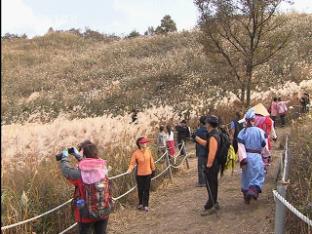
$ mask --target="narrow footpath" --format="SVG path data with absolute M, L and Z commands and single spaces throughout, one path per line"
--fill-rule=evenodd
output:
M 266 182 L 264 188 L 257 201 L 252 201 L 250 205 L 246 205 L 243 200 L 240 190 L 240 170 L 237 164 L 233 176 L 229 170 L 225 174 L 220 180 L 219 191 L 219 201 L 221 208 L 216 215 L 201 217 L 200 213 L 207 199 L 207 189 L 195 187 L 197 180 L 197 162 L 196 158 L 189 159 L 190 167 L 188 170 L 184 167 L 174 174 L 173 184 L 166 180 L 158 187 L 157 191 L 151 193 L 150 206 L 150 211 L 146 213 L 136 210 L 136 191 L 129 198 L 129 204 L 127 207 L 120 209 L 110 217 L 109 229 L 109 233 L 128 233 L 146 234 L 173 233 L 180 234 L 185 233 L 189 234 L 193 233 L 218 234 L 239 234 L 237 233 L 264 234 L 273 233 L 274 205 L 272 190 L 275 186 L 275 179 L 277 172 L 279 158 L 282 157 L 284 136 L 288 132 L 288 128 L 278 132 L 280 142 L 274 143 L 273 158 L 273 163 L 270 167 L 266 178 Z

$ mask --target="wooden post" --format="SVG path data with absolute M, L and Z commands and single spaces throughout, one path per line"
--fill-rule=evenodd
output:
M 185 161 L 186 161 L 187 170 L 188 169 L 190 169 L 188 158 L 187 157 Z
M 167 150 L 166 159 L 166 163 L 167 167 L 171 165 L 170 164 L 169 154 Z M 168 171 L 169 169 L 169 174 L 170 180 L 172 183 L 173 176 L 172 172 L 172 168 L 170 166 L 169 168 Z

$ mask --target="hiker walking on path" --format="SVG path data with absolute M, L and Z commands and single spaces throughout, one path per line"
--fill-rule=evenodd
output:
M 173 158 L 175 155 L 175 148 L 174 133 L 170 125 L 167 125 L 166 129 L 167 131 L 167 138 L 166 136 L 167 143 L 166 141 L 167 145 L 168 151 L 171 158 Z
M 261 193 L 265 178 L 264 167 L 262 156 L 262 150 L 266 145 L 265 134 L 263 130 L 255 126 L 255 121 L 256 115 L 254 110 L 251 109 L 245 114 L 246 126 L 243 130 L 241 130 L 238 136 L 238 145 L 239 149 L 238 151 L 240 163 L 242 169 L 241 180 L 241 190 L 243 194 L 244 198 L 246 204 L 249 204 L 251 199 L 257 200 L 259 193 Z
M 270 107 L 270 110 L 271 118 L 274 122 L 274 126 L 275 128 L 276 119 L 277 121 L 278 111 L 278 101 L 277 97 L 274 97 Z
M 272 142 L 271 144 L 272 135 L 271 135 L 274 123 L 272 119 L 268 116 L 263 116 L 259 114 L 256 114 L 255 119 L 255 126 L 261 129 L 265 132 L 266 145 L 263 151 L 262 152 L 262 156 L 265 167 L 265 172 L 267 172 L 268 167 L 270 164 L 272 160 L 271 156 Z M 273 138 L 274 142 L 276 139 L 277 138 Z M 272 137 L 276 137 L 276 134 L 275 136 Z
M 207 147 L 200 144 L 195 141 L 195 137 L 197 136 L 204 140 L 207 140 L 208 138 L 208 132 L 206 126 L 205 128 L 205 124 L 206 116 L 201 116 L 199 120 L 199 127 L 192 136 L 196 144 L 196 155 L 198 162 L 197 166 L 198 168 L 198 182 L 196 186 L 199 187 L 205 187 L 206 185 L 206 180 L 205 169 L 207 162 L 207 157 L 208 153 L 207 151 Z
M 167 134 L 166 134 L 164 126 L 160 126 L 159 128 L 159 132 L 157 138 L 158 153 L 162 155 L 163 154 L 166 152 L 166 148 L 167 148 L 166 144 L 167 140 Z
M 242 117 L 242 114 L 240 112 L 236 112 L 235 120 L 234 118 L 231 122 L 230 131 L 230 139 L 235 152 L 237 154 L 238 149 L 238 145 L 237 138 L 238 134 L 243 127 L 243 123 L 239 123 L 239 119 L 240 121 Z
M 60 166 L 63 174 L 75 187 L 75 190 L 72 204 L 73 204 L 75 220 L 78 224 L 80 234 L 86 234 L 93 230 L 92 232 L 96 234 L 105 234 L 107 227 L 109 214 L 113 206 L 110 185 L 107 173 L 106 161 L 99 158 L 97 147 L 88 140 L 81 143 L 76 150 L 75 147 L 65 150 L 61 154 Z M 79 161 L 78 168 L 74 168 L 70 165 L 69 154 L 72 154 Z
M 139 110 L 137 109 L 133 109 L 132 112 L 131 117 L 131 121 L 132 119 L 131 123 L 136 124 L 138 124 L 138 116 Z
M 302 106 L 302 113 L 306 113 L 309 112 L 310 102 L 310 98 L 308 93 L 306 91 L 300 99 L 300 102 Z
M 186 140 L 190 138 L 190 130 L 187 124 L 186 120 L 182 120 L 175 128 L 177 132 L 177 140 L 178 146 L 180 153 L 181 156 L 186 156 L 186 150 L 185 146 Z
M 148 211 L 150 186 L 151 182 L 151 179 L 155 172 L 155 165 L 153 157 L 151 152 L 147 145 L 148 141 L 147 137 L 139 137 L 136 142 L 138 149 L 133 152 L 128 170 L 126 172 L 131 173 L 135 166 L 137 166 L 136 177 L 138 192 L 139 203 L 137 208 L 140 210 Z
M 206 179 L 206 183 L 208 194 L 208 199 L 201 214 L 203 216 L 209 215 L 215 213 L 218 208 L 219 210 L 218 197 L 218 174 L 220 170 L 220 165 L 217 159 L 217 154 L 219 149 L 220 143 L 220 134 L 217 129 L 219 122 L 218 117 L 212 115 L 208 115 L 205 121 L 208 133 L 208 138 L 209 139 L 205 140 L 197 136 L 195 138 L 196 142 L 204 146 L 207 146 L 208 157 L 206 157 L 206 166 L 205 171 Z
M 282 100 L 279 96 L 278 100 L 278 104 L 277 105 L 278 109 L 278 113 L 280 117 L 281 122 L 281 126 L 284 127 L 285 127 L 286 121 L 286 115 L 288 110 L 287 103 L 288 105 L 289 101 L 282 101 Z

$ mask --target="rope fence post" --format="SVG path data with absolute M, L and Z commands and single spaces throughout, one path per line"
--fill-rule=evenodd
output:
M 169 157 L 169 153 L 167 153 L 165 157 L 166 159 L 166 163 L 167 167 L 169 167 L 168 171 L 169 169 L 169 176 L 171 183 L 173 179 L 173 177 L 172 170 Z
M 285 145 L 284 156 L 281 160 L 281 161 L 285 161 L 281 163 L 282 169 L 282 177 L 280 182 L 279 180 L 277 187 L 277 192 L 285 199 L 286 197 L 287 187 L 288 181 L 287 183 L 288 178 L 289 164 L 288 140 L 288 135 L 286 136 Z M 284 234 L 285 230 L 285 224 L 286 208 L 282 202 L 278 199 L 276 199 L 275 217 L 274 232 L 276 234 Z
M 188 158 L 187 156 L 185 160 L 187 169 L 190 169 L 189 160 L 188 162 Z M 183 141 L 183 143 L 182 147 L 184 148 L 184 151 L 187 155 L 186 150 L 186 141 Z
M 284 234 L 285 218 L 286 207 L 283 205 L 281 201 L 277 199 L 276 203 L 275 218 L 274 233 L 277 234 Z M 285 185 L 278 185 L 277 188 L 278 193 L 283 197 L 285 198 L 286 196 L 286 190 Z
M 189 162 L 187 157 L 185 160 L 187 168 L 187 169 L 191 169 L 190 168 Z

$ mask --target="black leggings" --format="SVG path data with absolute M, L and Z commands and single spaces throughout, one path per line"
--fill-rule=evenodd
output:
M 205 175 L 206 173 L 206 184 L 208 195 L 208 200 L 205 205 L 204 207 L 205 209 L 209 209 L 213 207 L 218 201 L 217 199 L 218 195 L 218 174 L 220 166 L 215 162 L 213 166 L 212 167 L 208 169 L 206 167 Z
M 108 222 L 108 219 L 104 220 L 101 220 L 96 222 L 88 223 L 79 223 L 79 234 L 92 234 L 90 233 L 99 234 L 106 234 L 106 230 Z
M 149 199 L 149 195 L 151 180 L 151 175 L 147 175 L 147 176 L 136 176 L 138 189 L 139 205 L 143 205 L 143 207 L 148 207 Z

